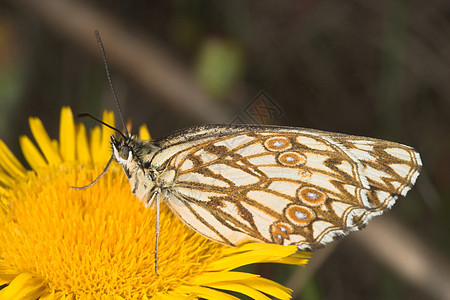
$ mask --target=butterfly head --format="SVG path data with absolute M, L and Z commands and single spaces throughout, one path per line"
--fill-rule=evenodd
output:
M 142 166 L 143 164 L 139 154 L 140 145 L 140 140 L 134 137 L 130 136 L 123 136 L 117 139 L 113 134 L 111 137 L 111 143 L 114 160 L 122 166 L 127 177 L 130 181 L 139 171 L 144 171 Z
M 156 152 L 160 149 L 155 142 L 142 140 L 134 136 L 128 136 L 124 135 L 117 139 L 113 134 L 111 137 L 111 145 L 114 159 L 121 165 L 130 183 L 132 192 L 142 201 L 147 203 L 149 200 L 149 196 L 153 187 L 153 171 L 151 167 L 151 160 Z
M 119 139 L 116 139 L 114 135 L 111 135 L 111 144 L 114 158 L 119 164 L 124 165 L 132 163 L 134 157 L 137 157 L 134 153 L 133 147 L 132 138 L 126 136 Z

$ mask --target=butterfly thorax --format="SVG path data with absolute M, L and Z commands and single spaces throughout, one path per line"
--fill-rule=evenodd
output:
M 113 136 L 111 136 L 111 144 L 114 158 L 122 167 L 129 181 L 133 194 L 146 204 L 150 205 L 151 196 L 155 190 L 156 186 L 156 182 L 160 172 L 151 165 L 152 158 L 161 148 L 155 141 L 142 140 L 134 136 L 117 139 Z

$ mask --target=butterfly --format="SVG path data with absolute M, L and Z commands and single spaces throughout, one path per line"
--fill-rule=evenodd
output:
M 111 136 L 112 155 L 102 174 L 90 184 L 76 189 L 83 189 L 92 185 L 106 173 L 113 159 L 121 165 L 128 179 L 133 193 L 148 206 L 156 205 L 155 274 L 157 272 L 160 202 L 165 201 L 174 213 L 195 231 L 214 241 L 232 246 L 252 241 L 285 245 L 296 245 L 299 250 L 313 250 L 366 225 L 371 218 L 382 214 L 394 204 L 399 195 L 405 196 L 417 179 L 422 165 L 420 155 L 411 147 L 389 141 L 302 128 L 258 125 L 213 125 L 194 127 L 179 131 L 159 140 L 143 140 L 129 134 L 122 115 L 122 123 L 125 133 L 87 114 L 83 114 L 118 132 L 120 137 Z M 96 36 L 103 58 L 108 79 L 120 113 L 120 105 L 111 80 L 104 50 L 98 30 Z
M 285 245 L 296 245 L 299 250 L 312 250 L 365 226 L 372 217 L 382 214 L 394 204 L 399 195 L 405 196 L 417 179 L 422 165 L 420 156 L 413 148 L 397 143 L 375 139 L 302 128 L 274 126 L 248 125 L 211 125 L 191 128 L 175 132 L 167 137 L 154 141 L 141 140 L 134 136 L 111 137 L 113 157 L 122 167 L 130 183 L 132 192 L 149 207 L 164 200 L 174 213 L 191 228 L 206 237 L 217 242 L 233 246 L 252 241 Z

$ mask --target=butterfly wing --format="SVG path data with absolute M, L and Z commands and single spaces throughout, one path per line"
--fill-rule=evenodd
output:
M 381 214 L 393 205 L 399 195 L 405 195 L 415 182 L 421 167 L 420 155 L 410 147 L 382 140 L 297 128 L 270 126 L 222 126 L 218 125 L 194 128 L 178 132 L 159 142 L 163 149 L 154 156 L 151 164 L 163 170 L 162 175 L 168 183 L 164 193 L 169 206 L 184 222 L 198 232 L 213 240 L 230 245 L 237 245 L 249 241 L 258 241 L 288 245 L 295 244 L 301 249 L 310 249 L 327 243 L 347 233 L 361 228 L 373 217 Z

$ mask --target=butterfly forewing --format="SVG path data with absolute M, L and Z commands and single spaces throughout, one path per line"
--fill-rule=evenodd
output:
M 173 211 L 193 229 L 213 240 L 230 245 L 237 245 L 249 241 L 258 241 L 288 245 L 293 244 L 302 249 L 310 249 L 332 241 L 337 237 L 362 227 L 374 216 L 379 215 L 392 206 L 399 195 L 405 195 L 414 183 L 420 171 L 421 163 L 419 154 L 408 146 L 380 140 L 299 128 L 268 126 L 222 126 L 218 125 L 194 128 L 177 132 L 158 142 L 162 148 L 153 158 L 151 164 L 154 169 L 162 170 L 159 176 L 162 194 Z

